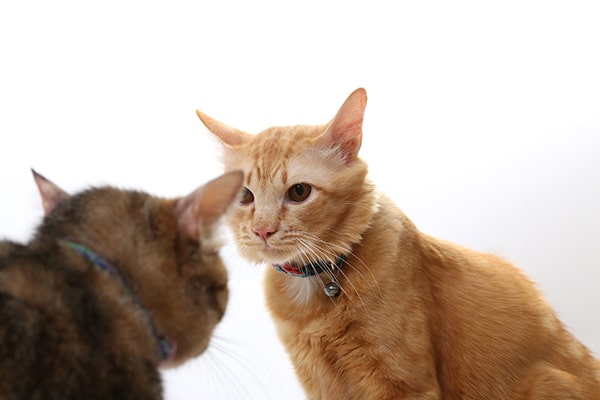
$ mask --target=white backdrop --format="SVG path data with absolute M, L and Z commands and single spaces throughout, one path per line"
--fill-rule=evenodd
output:
M 272 125 L 327 122 L 352 90 L 363 85 L 369 94 L 361 156 L 371 164 L 371 176 L 380 189 L 390 194 L 423 231 L 479 250 L 495 252 L 521 266 L 539 285 L 568 327 L 600 357 L 600 206 L 600 7 L 594 2 L 405 2 L 307 1 L 296 3 L 253 1 L 174 1 L 34 2 L 0 2 L 0 237 L 26 241 L 41 217 L 41 205 L 28 168 L 33 167 L 71 192 L 91 185 L 112 184 L 167 196 L 182 195 L 219 174 L 218 149 L 194 113 L 196 108 L 237 128 L 255 132 Z M 302 399 L 303 395 L 262 303 L 262 267 L 241 263 L 231 246 L 223 250 L 231 270 L 232 301 L 209 354 L 165 375 L 166 399 Z

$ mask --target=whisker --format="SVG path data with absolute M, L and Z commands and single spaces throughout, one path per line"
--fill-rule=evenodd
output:
M 229 338 L 227 339 L 213 336 L 209 349 L 217 352 L 228 360 L 233 361 L 233 365 L 237 366 L 251 378 L 252 383 L 256 385 L 261 393 L 259 398 L 267 398 L 268 391 L 266 389 L 260 376 L 255 372 L 252 363 L 243 357 L 241 352 L 232 350 L 221 342 L 225 342 L 228 345 L 234 344 L 234 340 Z M 224 387 L 234 391 L 232 399 L 239 399 L 244 398 L 251 399 L 256 398 L 256 393 L 250 393 L 249 389 L 244 385 L 239 376 L 229 362 L 214 363 L 219 366 L 223 376 L 227 378 L 233 378 L 234 385 L 227 379 L 219 379 Z M 249 350 L 241 341 L 238 347 L 245 351 Z M 252 353 L 251 360 L 261 360 L 258 355 Z M 264 370 L 268 368 L 260 368 Z
M 350 251 L 347 255 L 350 255 L 358 261 L 364 270 L 368 272 L 372 281 L 375 285 L 378 291 L 381 292 L 381 290 L 377 280 L 371 270 L 363 260 L 356 256 L 354 252 Z M 362 271 L 346 259 L 343 263 L 359 274 L 362 278 L 366 280 L 366 278 Z M 332 246 L 336 247 L 341 251 L 345 251 L 341 246 L 334 243 L 326 242 L 315 236 L 313 236 L 313 239 L 327 245 L 331 247 Z
M 219 394 L 219 396 L 228 397 L 232 394 L 236 394 L 229 391 L 232 385 L 228 383 L 226 378 L 227 374 L 227 367 L 218 361 L 218 358 L 213 357 L 214 353 L 208 348 L 203 357 L 204 362 L 208 364 L 206 370 L 209 374 L 212 379 L 210 380 L 217 382 L 218 392 L 222 392 L 224 389 L 228 392 Z
M 201 382 L 201 389 L 196 388 L 188 388 L 184 389 L 186 392 L 185 396 L 189 398 L 190 394 L 188 394 L 190 389 L 192 393 L 200 392 L 206 395 L 218 396 L 220 398 L 238 398 L 236 397 L 230 397 L 230 391 L 224 392 L 222 388 L 230 388 L 232 384 L 227 384 L 226 374 L 222 372 L 224 367 L 218 361 L 220 360 L 215 360 L 214 355 L 209 347 L 201 357 L 187 364 L 186 365 L 187 374 L 192 372 L 193 382 Z M 181 391 L 181 387 L 178 385 L 176 390 Z M 185 382 L 190 381 L 187 375 Z M 196 370 L 198 375 L 196 377 Z
M 337 258 L 338 256 L 336 252 L 334 252 L 330 249 L 325 249 L 319 246 L 315 243 L 313 241 L 299 240 L 298 243 L 302 244 L 304 248 L 308 249 L 315 255 L 317 259 L 327 258 L 332 256 Z M 349 283 L 354 292 L 364 307 L 367 307 L 361 295 L 353 283 L 341 269 L 338 269 L 340 273 L 344 276 Z M 325 268 L 328 275 L 333 281 L 337 281 L 337 277 L 335 276 L 335 272 L 330 268 Z M 319 275 L 317 275 L 322 286 L 323 289 L 326 284 Z M 347 295 L 349 294 L 343 286 L 341 286 L 341 291 Z M 322 241 L 317 241 L 326 244 L 328 243 Z
M 336 281 L 338 275 L 344 277 L 350 286 L 340 285 L 343 294 L 349 295 L 349 291 L 354 293 L 361 303 L 365 306 L 364 299 L 353 281 L 348 275 L 348 271 L 354 271 L 358 277 L 366 282 L 370 281 L 372 286 L 379 292 L 381 291 L 378 281 L 372 271 L 366 263 L 353 252 L 349 250 L 341 244 L 326 241 L 313 234 L 300 231 L 295 231 L 287 234 L 284 242 L 280 242 L 281 249 L 291 254 L 291 260 L 299 263 L 302 265 L 307 265 L 324 259 L 333 262 L 342 254 L 347 256 L 343 265 L 347 268 L 336 268 L 326 267 L 323 272 L 332 280 Z M 315 266 L 312 266 L 316 279 L 309 279 L 311 285 L 315 285 L 323 290 L 327 283 L 318 272 Z M 238 242 L 238 250 L 244 250 L 250 248 Z M 355 263 L 348 260 L 349 257 L 356 261 Z
M 316 251 L 317 258 L 324 258 L 318 256 L 333 257 L 338 258 L 338 251 L 333 251 L 336 246 L 339 250 L 344 251 L 341 246 L 334 243 L 327 242 L 313 235 L 304 232 L 302 240 L 297 241 L 306 244 L 304 245 L 310 244 L 311 248 L 318 249 L 318 255 Z M 339 273 L 348 281 L 351 287 L 363 305 L 365 305 L 361 295 L 354 284 L 343 269 L 339 269 Z M 355 256 L 353 257 L 359 261 L 364 270 L 368 271 L 370 275 L 370 280 L 374 283 L 378 290 L 380 290 L 378 282 L 368 266 L 359 258 Z M 343 263 L 353 270 L 358 273 L 358 275 L 364 279 L 367 279 L 362 271 L 346 259 Z M 331 278 L 335 277 L 332 271 L 327 271 Z M 319 243 L 326 246 L 326 248 L 316 245 Z M 342 291 L 348 294 L 342 286 Z M 349 254 L 354 255 L 351 251 Z
M 321 250 L 312 243 L 302 240 L 298 242 L 300 248 L 302 248 L 304 252 L 309 252 L 318 260 L 321 258 L 316 250 Z M 321 276 L 314 265 L 311 266 L 313 270 L 314 274 L 320 282 L 323 289 L 325 287 L 326 283 L 323 281 Z M 327 267 L 324 271 L 329 275 L 331 279 L 335 279 L 333 272 Z
M 301 239 L 296 242 L 296 249 L 302 261 L 302 264 L 306 265 L 312 263 L 311 259 L 316 255 L 310 248 L 310 242 L 306 242 L 305 240 Z M 318 284 L 314 279 L 309 279 L 310 284 L 316 289 L 320 289 Z M 314 266 L 311 266 L 316 277 L 321 281 L 321 285 L 324 285 L 322 281 L 318 272 Z M 309 254 L 313 254 L 312 258 Z M 318 256 L 315 258 L 318 259 Z

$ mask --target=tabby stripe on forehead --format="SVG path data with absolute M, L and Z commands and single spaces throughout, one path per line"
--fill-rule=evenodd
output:
M 264 180 L 264 175 L 263 175 L 261 167 L 257 164 L 255 168 L 256 173 L 257 177 L 257 180 L 260 182 Z
M 271 177 L 276 176 L 283 168 L 282 166 L 277 164 L 268 166 L 263 163 L 261 166 L 256 166 L 256 170 L 258 182 L 265 183 L 270 183 Z M 286 172 L 282 172 L 282 174 L 284 173 Z
M 284 163 L 284 167 L 283 165 L 281 176 L 282 184 L 287 184 L 288 175 L 287 172 L 287 163 Z

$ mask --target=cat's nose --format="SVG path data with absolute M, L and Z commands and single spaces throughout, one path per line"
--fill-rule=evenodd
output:
M 253 228 L 252 231 L 258 236 L 266 243 L 269 237 L 270 237 L 275 233 L 278 231 L 274 228 L 268 227 L 259 227 L 257 228 Z

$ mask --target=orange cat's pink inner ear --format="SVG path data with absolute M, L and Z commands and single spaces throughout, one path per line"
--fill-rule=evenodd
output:
M 233 147 L 242 145 L 251 139 L 252 135 L 237 129 L 231 127 L 221 122 L 216 120 L 197 110 L 196 112 L 199 118 L 208 129 L 211 132 L 225 145 Z
M 176 204 L 174 213 L 177 219 L 179 232 L 185 237 L 195 241 L 201 240 L 204 234 L 210 235 L 215 225 L 227 210 L 231 204 L 236 198 L 241 190 L 243 179 L 243 173 L 240 171 L 232 171 L 221 176 L 210 182 L 198 188 L 187 196 L 178 200 Z
M 348 97 L 326 129 L 319 141 L 319 143 L 331 147 L 336 147 L 340 149 L 345 161 L 349 162 L 355 159 L 358 155 L 362 142 L 362 127 L 367 98 L 365 90 L 361 88 L 356 90 Z
M 38 173 L 34 170 L 32 170 L 33 175 L 40 194 L 44 211 L 44 215 L 46 216 L 50 215 L 57 205 L 69 197 L 67 193 L 59 187 Z

